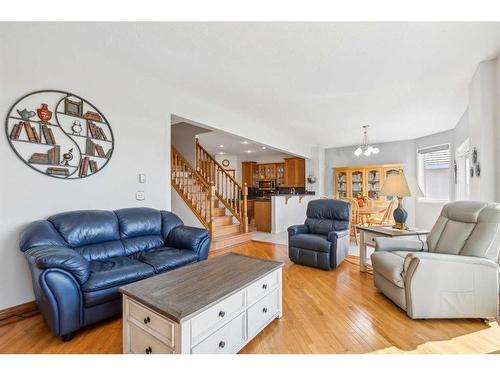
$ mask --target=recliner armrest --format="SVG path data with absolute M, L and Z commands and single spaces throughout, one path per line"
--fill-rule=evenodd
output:
M 198 228 L 183 225 L 172 229 L 169 234 L 165 241 L 165 245 L 171 247 L 181 249 L 188 249 L 192 250 L 197 253 L 200 251 L 200 247 L 205 240 L 209 237 L 209 233 L 206 229 Z
M 80 254 L 71 248 L 60 246 L 38 246 L 30 249 L 25 252 L 25 256 L 37 267 L 41 269 L 56 268 L 62 269 L 72 274 L 79 283 L 82 284 L 86 282 L 90 275 L 90 266 L 88 261 Z
M 484 266 L 490 268 L 499 269 L 499 265 L 494 261 L 487 258 L 478 257 L 472 256 L 466 256 L 451 254 L 437 253 L 421 252 L 416 253 L 411 253 L 406 255 L 405 261 L 405 265 L 404 270 L 406 272 L 412 262 L 417 261 L 417 262 L 422 260 L 433 262 L 438 262 L 444 264 L 449 262 Z
M 374 239 L 376 243 L 375 251 L 406 251 L 421 252 L 427 250 L 427 245 L 426 241 L 394 238 L 378 237 Z
M 328 233 L 327 238 L 328 241 L 332 242 L 336 241 L 339 238 L 344 237 L 349 235 L 349 230 L 345 229 L 347 230 L 336 231 L 332 231 Z
M 292 236 L 299 234 L 306 234 L 309 232 L 308 227 L 304 224 L 300 224 L 302 225 L 296 225 L 290 226 L 287 230 L 289 235 Z

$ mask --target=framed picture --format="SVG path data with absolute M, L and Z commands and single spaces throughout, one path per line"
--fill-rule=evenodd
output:
M 65 110 L 65 114 L 75 116 L 82 117 L 83 111 L 83 105 L 81 101 L 74 101 L 67 98 L 65 98 L 64 106 Z

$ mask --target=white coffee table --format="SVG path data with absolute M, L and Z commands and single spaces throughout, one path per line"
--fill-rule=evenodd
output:
M 119 288 L 123 295 L 123 353 L 152 354 L 164 353 L 197 354 L 225 354 L 236 353 L 276 318 L 282 318 L 282 269 L 283 263 L 250 257 L 234 253 L 230 253 L 190 265 L 144 280 Z

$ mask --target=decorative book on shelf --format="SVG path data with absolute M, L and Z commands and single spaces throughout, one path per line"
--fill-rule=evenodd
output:
M 83 178 L 97 173 L 107 165 L 112 156 L 114 148 L 114 138 L 112 130 L 104 115 L 91 103 L 75 94 L 57 90 L 45 90 L 31 93 L 16 101 L 9 110 L 5 123 L 6 134 L 11 147 L 15 153 L 26 165 L 39 172 L 52 177 L 67 179 Z

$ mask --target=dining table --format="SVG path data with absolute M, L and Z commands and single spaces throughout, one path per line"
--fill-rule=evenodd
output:
M 366 223 L 368 219 L 371 215 L 378 214 L 385 212 L 388 208 L 385 206 L 363 206 L 365 207 L 360 207 L 358 210 L 358 214 L 360 218 L 361 223 Z

